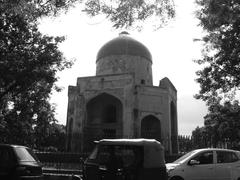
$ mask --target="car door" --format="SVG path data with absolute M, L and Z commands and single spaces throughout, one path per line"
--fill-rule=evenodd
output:
M 239 161 L 239 159 L 237 155 L 234 152 L 230 151 L 229 151 L 220 150 L 216 151 L 217 156 L 216 171 L 216 178 L 219 180 L 231 180 L 232 178 L 232 173 L 236 167 L 237 161 Z
M 214 156 L 214 152 L 210 150 L 208 151 L 200 152 L 194 156 L 194 157 L 189 160 L 187 168 L 185 170 L 186 179 L 193 180 L 216 180 L 215 178 L 216 174 L 215 171 Z M 189 161 L 193 160 L 197 163 L 195 163 L 191 165 Z

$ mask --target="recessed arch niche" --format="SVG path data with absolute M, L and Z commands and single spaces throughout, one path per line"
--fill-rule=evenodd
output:
M 159 119 L 152 115 L 147 115 L 149 116 L 144 117 L 141 122 L 141 137 L 144 138 L 155 139 L 161 141 L 161 123 Z
M 103 93 L 95 97 L 88 102 L 86 107 L 87 109 L 87 124 L 93 128 L 95 128 L 95 132 L 96 132 L 100 133 L 97 135 L 96 133 L 96 136 L 101 136 L 103 138 L 115 138 L 121 129 L 119 129 L 119 124 L 123 123 L 122 122 L 123 107 L 122 103 L 119 99 L 112 95 L 105 93 Z

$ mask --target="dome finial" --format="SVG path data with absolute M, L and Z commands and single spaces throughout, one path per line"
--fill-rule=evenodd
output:
M 130 34 L 126 31 L 121 31 L 123 32 L 119 33 L 119 36 L 125 36 Z

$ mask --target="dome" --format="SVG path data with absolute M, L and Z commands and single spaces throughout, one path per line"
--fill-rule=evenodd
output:
M 147 48 L 141 43 L 134 39 L 130 37 L 129 37 L 127 32 L 123 32 L 121 33 L 120 33 L 119 37 L 113 39 L 108 42 L 104 45 L 102 47 L 98 52 L 96 61 L 97 61 L 102 58 L 109 56 L 116 55 L 127 55 L 138 56 L 143 57 L 152 62 L 152 58 L 151 54 Z

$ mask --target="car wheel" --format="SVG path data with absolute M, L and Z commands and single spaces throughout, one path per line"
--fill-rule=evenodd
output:
M 181 177 L 179 176 L 175 176 L 170 179 L 171 180 L 185 180 Z

